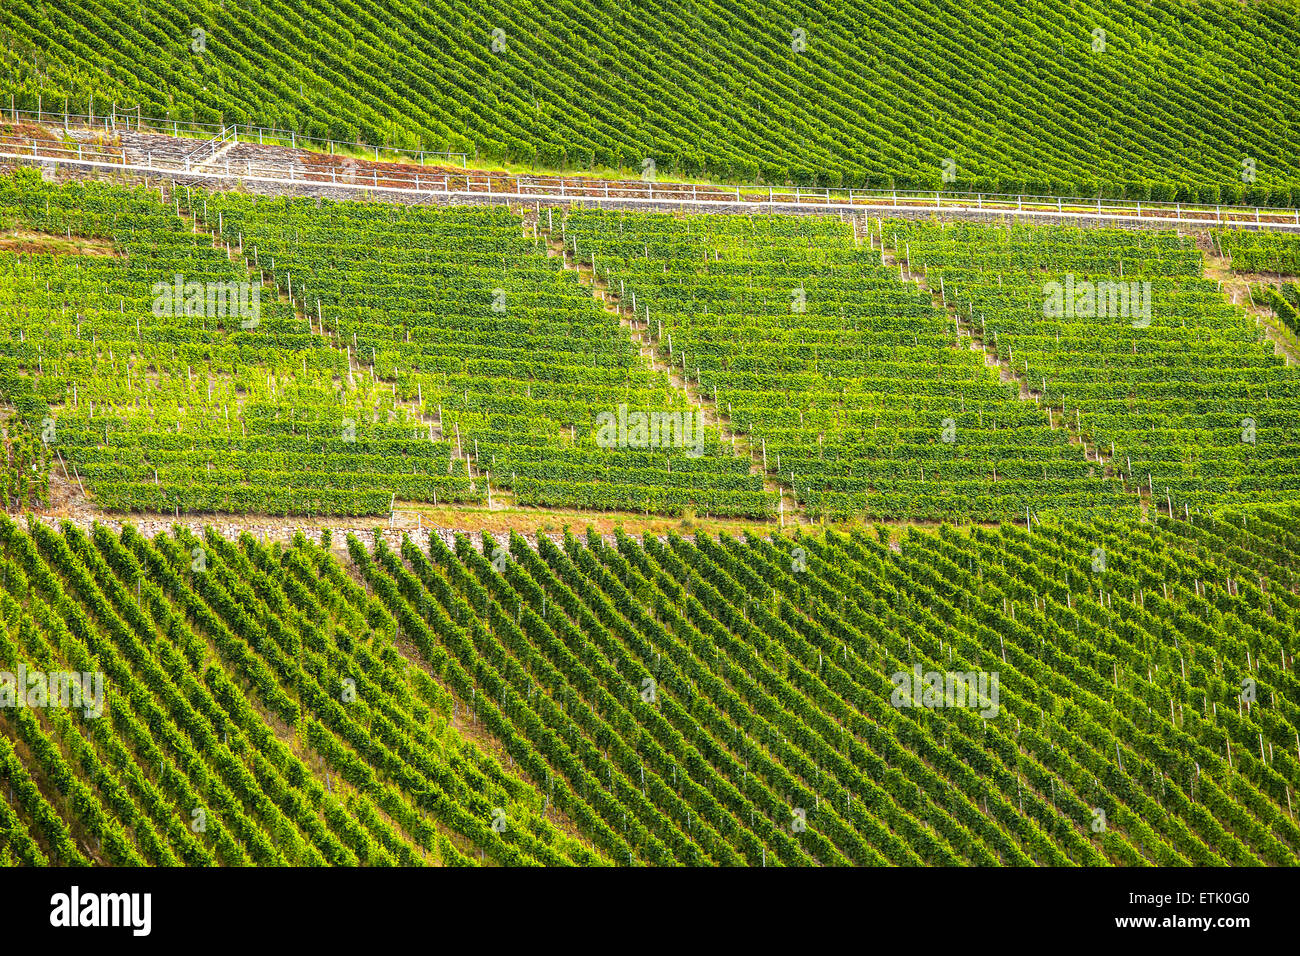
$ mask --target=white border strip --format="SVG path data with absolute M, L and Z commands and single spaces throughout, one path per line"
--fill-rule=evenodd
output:
M 1057 219 L 1066 222 L 1093 223 L 1135 223 L 1159 226 L 1200 226 L 1300 232 L 1300 223 L 1260 219 L 1195 218 L 1179 214 L 1171 216 L 1115 211 L 1066 211 L 1049 207 L 973 206 L 951 203 L 928 205 L 907 202 L 877 203 L 809 202 L 805 200 L 762 199 L 737 201 L 731 198 L 663 198 L 652 196 L 573 195 L 572 187 L 536 184 L 530 192 L 499 192 L 448 189 L 446 178 L 442 189 L 393 186 L 235 173 L 226 171 L 111 162 L 5 152 L 0 152 L 0 160 L 105 170 L 174 179 L 220 180 L 236 184 L 251 182 L 295 189 L 348 190 L 429 200 L 465 199 L 481 202 L 534 202 L 539 200 L 637 206 L 653 205 L 671 208 L 693 207 L 701 211 L 772 213 L 778 212 L 929 213 L 979 216 Z

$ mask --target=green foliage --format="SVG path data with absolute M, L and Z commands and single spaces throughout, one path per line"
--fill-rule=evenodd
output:
M 0 561 L 5 589 L 0 595 L 0 669 L 99 671 L 103 678 L 106 706 L 101 718 L 56 706 L 0 710 L 0 724 L 17 735 L 29 757 L 24 765 L 0 734 L 0 782 L 12 791 L 16 812 L 0 806 L 0 828 L 20 861 L 117 864 L 408 865 L 432 862 L 448 834 L 503 864 L 600 862 L 544 819 L 536 791 L 448 726 L 449 697 L 394 650 L 390 640 L 352 619 L 358 610 L 383 611 L 362 593 L 339 587 L 345 578 L 336 562 L 302 539 L 278 555 L 246 538 L 237 543 L 211 536 L 145 539 L 129 528 L 120 538 L 97 526 L 89 536 L 67 525 L 60 534 L 38 523 L 25 533 L 6 519 L 0 529 Z M 312 752 L 286 742 L 268 713 L 274 713 Z M 514 830 L 499 833 L 490 826 L 497 807 L 514 822 Z M 209 549 L 204 571 L 194 571 L 190 557 L 196 547 Z M 33 777 L 59 796 L 50 804 L 32 784 Z M 69 832 L 92 838 L 83 853 L 69 840 Z
M 1203 276 L 1202 255 L 1192 238 L 1175 233 L 1012 225 L 1003 228 L 885 221 L 879 230 L 887 244 L 909 257 L 931 285 L 943 283 L 949 299 L 1005 364 L 1024 376 L 1059 425 L 1068 421 L 1107 460 L 1106 469 L 1129 494 L 1166 513 L 1191 507 L 1295 500 L 1300 462 L 1300 370 L 1286 363 L 1250 316 Z
M 242 236 L 246 247 L 256 245 L 263 262 L 274 259 L 276 278 L 322 314 L 330 332 L 356 360 L 360 371 L 383 379 L 451 444 L 454 465 L 472 460 L 471 490 L 481 495 L 480 476 L 494 488 L 512 491 L 518 504 L 679 514 L 690 508 L 705 514 L 763 517 L 776 507 L 746 460 L 718 441 L 717 430 L 699 424 L 680 389 L 651 368 L 616 316 L 603 309 L 517 215 L 506 209 L 411 207 L 251 197 L 232 193 L 209 195 L 191 202 L 209 223 L 223 222 L 226 236 Z M 672 434 L 647 431 L 645 447 L 602 440 L 602 414 L 616 418 L 622 405 L 634 413 L 676 414 L 679 426 Z M 408 488 L 405 497 L 428 501 L 432 495 Z
M 1227 255 L 1234 271 L 1246 273 L 1275 273 L 1289 275 L 1300 275 L 1300 235 L 1262 230 L 1235 230 L 1220 229 L 1212 231 L 1212 236 L 1222 252 Z
M 1014 386 L 1001 383 L 929 294 L 900 279 L 873 247 L 856 242 L 853 228 L 830 218 L 760 216 L 677 216 L 637 213 L 573 212 L 564 222 L 567 237 L 629 309 L 633 305 L 661 360 L 672 365 L 722 412 L 812 516 L 998 521 L 1023 519 L 1027 509 L 1112 507 L 1123 500 L 1117 483 L 1103 481 L 1061 429 L 1051 430 L 1043 410 L 1019 399 Z
M 200 11 L 15 0 L 0 11 L 7 42 L 0 52 L 3 103 L 106 114 L 115 102 L 154 117 L 275 125 L 320 137 L 468 152 L 479 159 L 579 169 L 620 166 L 640 173 L 642 159 L 653 158 L 660 173 L 781 183 L 1009 192 L 1048 189 L 1067 195 L 1119 195 L 1186 201 L 1206 198 L 1205 187 L 1247 184 L 1246 202 L 1292 204 L 1300 130 L 1292 104 L 1300 100 L 1297 75 L 1281 52 L 1297 46 L 1297 23 L 1287 4 L 1178 0 L 1155 8 L 1139 0 L 964 5 L 860 0 L 832 5 L 785 1 L 764 5 L 671 0 L 650 7 L 576 3 L 486 6 L 458 2 L 315 4 L 270 0 L 258 4 L 256 30 L 239 4 L 211 5 Z
M 307 318 L 300 318 L 233 253 L 231 257 L 179 215 L 181 196 L 164 205 L 157 192 L 91 183 L 54 187 L 26 176 L 0 180 L 0 208 L 10 209 L 28 228 L 54 234 L 111 239 L 115 256 L 0 252 L 0 307 L 9 318 L 0 337 L 0 386 L 21 414 L 8 428 L 7 502 L 47 501 L 50 468 L 114 511 L 353 515 L 387 513 L 394 499 L 476 502 L 484 497 L 446 441 L 435 440 L 431 423 L 417 419 L 390 386 L 348 371 L 346 353 Z M 159 310 L 160 287 L 173 287 L 178 275 L 182 284 L 241 283 L 257 287 L 260 306 L 250 329 L 242 312 L 179 309 Z
M 1300 769 L 1293 741 L 1299 715 L 1291 666 L 1296 630 L 1297 519 L 1293 511 L 1258 511 L 1225 519 L 1199 514 L 1190 521 L 1047 521 L 1037 527 L 909 532 L 898 551 L 864 532 L 783 539 L 629 539 L 526 543 L 511 535 L 506 563 L 488 559 L 508 543 L 485 534 L 481 553 L 463 536 L 450 547 L 435 535 L 428 556 L 408 540 L 398 555 L 380 543 L 371 555 L 353 538 L 350 549 L 357 568 L 433 667 L 562 810 L 616 863 L 799 863 L 1294 864 L 1300 841 L 1289 807 Z M 898 707 L 896 676 L 922 671 L 999 674 L 998 707 Z
M 1300 778 L 1300 689 L 1292 672 L 1299 622 L 1300 518 L 1293 509 L 1256 509 L 1220 517 L 1196 512 L 1189 521 L 1106 519 L 904 533 L 899 547 L 867 531 L 739 541 L 726 536 L 582 542 L 483 537 L 482 552 L 465 538 L 369 548 L 349 537 L 350 569 L 301 536 L 277 553 L 249 537 L 117 534 L 0 523 L 0 666 L 104 668 L 108 706 L 100 721 L 58 708 L 0 712 L 24 757 L 0 736 L 0 829 L 15 862 L 414 864 L 651 864 L 1296 865 L 1300 834 L 1289 809 Z M 898 699 L 899 676 L 922 673 L 997 675 L 985 699 Z M 292 749 L 264 714 L 285 708 L 291 690 Z M 493 737 L 500 759 L 466 742 L 453 723 Z M 206 549 L 206 571 L 190 570 L 192 548 Z M 561 812 L 574 837 L 551 823 L 551 808 Z M 202 807 L 207 828 L 189 826 Z M 89 835 L 84 853 L 69 834 Z

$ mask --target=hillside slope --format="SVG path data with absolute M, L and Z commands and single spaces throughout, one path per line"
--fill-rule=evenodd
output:
M 856 0 L 830 6 L 784 0 L 767 4 L 688 0 L 549 4 L 378 3 L 373 0 L 327 0 L 304 7 L 289 0 L 253 0 L 188 9 L 166 1 L 17 0 L 0 8 L 0 96 L 23 107 L 103 113 L 124 107 L 147 116 L 261 124 L 342 140 L 454 150 L 548 168 L 643 168 L 651 159 L 659 172 L 763 182 L 1092 195 L 1099 189 L 1136 198 L 1293 204 L 1300 125 L 1294 110 L 1300 78 L 1286 63 L 1300 36 L 1298 12 L 1282 0 L 1243 4 L 1228 0 L 994 2 Z
M 156 537 L 0 524 L 0 668 L 104 670 L 103 718 L 60 707 L 0 709 L 0 778 L 15 796 L 0 802 L 0 860 L 31 863 L 462 862 L 769 865 L 930 864 L 1176 864 L 1297 865 L 1300 852 L 1292 793 L 1300 786 L 1297 569 L 1300 521 L 1292 509 L 1182 522 L 1105 521 L 907 533 L 897 549 L 865 533 L 760 540 L 602 537 L 471 542 L 432 535 L 428 548 L 349 539 L 343 560 L 301 537 L 285 548 L 181 532 Z

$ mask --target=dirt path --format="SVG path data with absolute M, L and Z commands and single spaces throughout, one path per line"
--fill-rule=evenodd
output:
M 1276 354 L 1282 356 L 1288 364 L 1300 364 L 1300 338 L 1283 324 L 1273 311 L 1266 306 L 1254 302 L 1249 286 L 1262 284 L 1277 287 L 1283 284 L 1283 278 L 1276 274 L 1234 272 L 1229 258 L 1222 253 L 1208 232 L 1194 233 L 1198 248 L 1203 252 L 1205 278 L 1217 282 L 1222 292 L 1232 303 L 1240 306 L 1254 318 L 1266 337 L 1274 346 Z
M 68 235 L 60 236 L 38 231 L 23 229 L 14 229 L 0 234 L 0 251 L 22 254 L 73 255 L 116 257 L 122 255 L 111 240 Z

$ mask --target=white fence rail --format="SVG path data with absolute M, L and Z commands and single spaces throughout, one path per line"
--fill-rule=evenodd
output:
M 46 140 L 0 135 L 0 159 L 59 164 L 145 176 L 207 179 L 234 184 L 253 183 L 283 187 L 324 187 L 420 201 L 436 197 L 496 201 L 586 201 L 600 204 L 644 205 L 724 211 L 884 212 L 988 214 L 1088 223 L 1142 223 L 1190 226 L 1225 226 L 1300 231 L 1300 210 L 1222 205 L 1162 204 L 1108 200 L 978 194 L 969 195 L 852 189 L 754 188 L 582 178 L 512 176 L 473 171 L 458 173 L 435 169 L 423 174 L 399 168 L 359 167 L 346 157 L 332 163 L 308 165 L 280 159 L 210 162 L 201 169 L 187 161 L 152 156 L 152 152 L 109 145 L 78 143 L 75 149 Z M 219 136 L 199 146 L 199 152 L 218 142 Z M 130 156 L 143 151 L 143 159 Z
M 17 109 L 12 105 L 0 115 L 9 117 L 11 123 L 29 122 L 39 125 L 57 125 L 67 130 L 77 127 L 102 128 L 109 132 L 121 130 L 179 136 L 186 135 L 208 138 L 225 129 L 233 129 L 236 137 L 263 145 L 277 144 L 341 155 L 351 152 L 374 153 L 376 161 L 414 161 L 423 164 L 433 161 L 457 163 L 463 168 L 467 167 L 468 155 L 463 152 L 400 148 L 309 137 L 290 130 L 236 123 L 228 125 L 171 119 L 143 117 L 138 108 L 122 108 L 113 102 L 109 112 L 80 114 L 61 111 Z
M 203 143 L 184 155 L 183 160 L 186 169 L 199 166 L 209 161 L 218 153 L 227 146 L 238 142 L 233 126 L 222 128 L 219 133 L 210 140 Z
M 1079 214 L 1090 219 L 1137 220 L 1162 219 L 1191 224 L 1215 223 L 1285 227 L 1286 223 L 1300 224 L 1300 210 L 1220 204 L 1151 202 L 1083 197 L 1050 197 L 984 193 L 840 188 L 779 187 L 765 190 L 746 187 L 728 188 L 619 180 L 600 187 L 601 180 L 586 178 L 511 176 L 531 198 L 628 200 L 628 193 L 645 192 L 636 198 L 646 202 L 731 202 L 717 197 L 737 196 L 734 201 L 814 207 L 907 206 L 920 204 L 953 211 L 990 209 L 1026 215 Z M 104 125 L 110 131 L 120 128 L 179 137 L 182 131 L 216 139 L 228 135 L 235 141 L 288 145 L 292 148 L 315 149 L 343 157 L 349 152 L 373 152 L 375 162 L 413 161 L 425 166 L 430 160 L 458 161 L 469 176 L 480 176 L 462 191 L 491 191 L 491 175 L 467 171 L 467 154 L 460 152 L 413 150 L 306 137 L 290 131 L 238 123 L 227 125 L 142 117 L 139 108 L 121 108 L 113 102 L 107 114 L 91 114 L 16 109 L 11 96 L 10 120 L 55 124 L 63 127 Z M 426 192 L 430 190 L 419 175 L 399 174 L 394 170 L 368 185 Z M 366 186 L 366 182 L 339 182 L 339 186 Z M 610 194 L 610 185 L 622 195 Z

